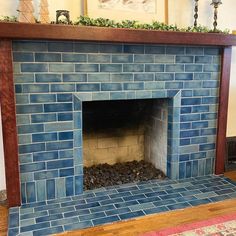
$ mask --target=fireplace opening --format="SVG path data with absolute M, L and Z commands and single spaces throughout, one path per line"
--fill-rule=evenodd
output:
M 164 178 L 167 170 L 167 149 L 168 99 L 145 99 L 141 100 L 98 101 L 87 102 L 83 102 L 83 143 L 84 187 L 85 190 L 131 182 L 136 182 L 158 178 Z

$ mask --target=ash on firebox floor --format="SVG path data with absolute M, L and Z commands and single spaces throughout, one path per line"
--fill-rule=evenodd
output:
M 143 161 L 135 161 L 113 164 L 115 165 L 104 164 L 100 164 L 89 167 L 84 167 L 84 190 L 90 190 L 98 188 L 110 186 L 123 184 L 128 183 L 145 181 L 153 179 L 164 179 L 166 176 L 161 170 L 157 169 L 151 163 L 141 160 Z

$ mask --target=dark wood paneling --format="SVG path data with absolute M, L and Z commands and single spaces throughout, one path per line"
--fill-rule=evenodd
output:
M 17 23 L 0 23 L 0 38 L 17 39 L 37 39 L 60 40 L 75 40 L 90 41 L 111 42 L 134 43 L 170 44 L 193 45 L 201 45 L 236 46 L 236 35 L 231 35 L 212 33 L 199 33 L 177 32 L 154 31 L 148 30 L 122 29 L 109 28 L 97 27 L 75 26 L 35 24 Z
M 0 44 L 0 96 L 2 117 L 3 139 L 4 149 L 5 163 L 6 175 L 7 195 L 10 208 L 11 207 L 20 205 L 20 189 L 19 174 L 18 155 L 17 132 L 16 123 L 15 100 L 14 89 L 13 76 L 12 53 L 12 44 L 10 40 L 1 40 Z
M 216 160 L 215 173 L 218 174 L 223 174 L 225 169 L 225 165 L 226 145 L 226 136 L 227 124 L 228 102 L 229 92 L 230 76 L 231 62 L 232 48 L 230 47 L 225 47 L 223 52 L 222 59 L 222 68 L 221 73 L 220 90 L 219 101 L 218 122 L 217 140 L 216 147 Z

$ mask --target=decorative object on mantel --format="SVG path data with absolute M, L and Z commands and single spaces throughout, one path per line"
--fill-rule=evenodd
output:
M 68 10 L 57 10 L 56 13 L 56 22 L 57 24 L 61 23 L 65 24 L 69 24 L 71 23 L 70 20 L 70 15 Z
M 35 23 L 35 18 L 33 14 L 34 13 L 34 9 L 33 5 L 32 0 L 19 0 L 19 5 L 17 11 L 19 11 L 18 21 L 20 22 L 29 23 Z
M 221 6 L 222 2 L 221 0 L 212 0 L 211 6 L 212 4 L 214 8 L 214 20 L 213 25 L 214 27 L 213 32 L 217 32 L 218 31 L 217 28 L 217 24 L 218 12 L 218 8 L 220 4 Z
M 39 8 L 40 6 L 39 15 L 39 19 L 40 23 L 50 23 L 49 14 L 48 5 L 48 1 L 46 0 L 41 0 L 40 3 Z
M 0 203 L 3 202 L 5 202 L 7 199 L 7 195 L 6 190 L 1 190 L 0 193 Z
M 194 14 L 194 27 L 197 27 L 198 23 L 197 24 L 198 16 L 198 1 L 200 0 L 195 0 Z

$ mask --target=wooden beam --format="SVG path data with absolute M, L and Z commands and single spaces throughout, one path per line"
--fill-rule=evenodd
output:
M 226 145 L 226 136 L 227 124 L 228 102 L 229 93 L 230 75 L 231 63 L 232 47 L 225 47 L 222 56 L 221 72 L 220 89 L 219 100 L 218 121 L 217 139 L 216 146 L 216 157 L 215 172 L 218 176 L 218 174 L 223 174 L 225 169 L 225 165 Z
M 14 88 L 13 75 L 12 50 L 12 42 L 9 40 L 0 40 L 0 45 L 0 97 L 2 117 L 3 138 L 4 150 L 6 176 L 7 194 L 9 205 L 10 207 L 17 206 L 21 205 L 20 196 L 20 187 L 19 174 L 18 153 L 17 132 L 16 123 L 15 100 Z

